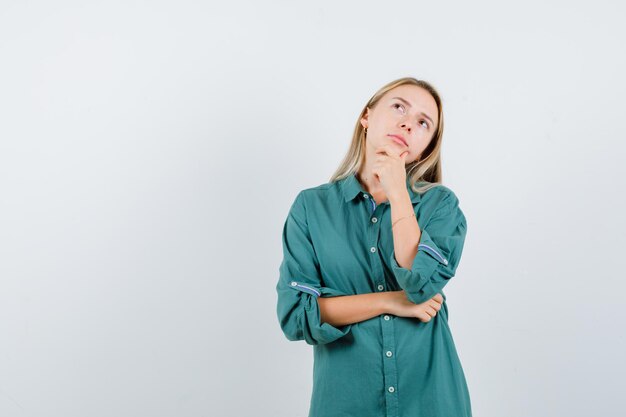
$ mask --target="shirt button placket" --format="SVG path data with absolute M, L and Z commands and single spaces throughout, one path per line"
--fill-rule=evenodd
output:
M 386 416 L 399 416 L 397 386 L 397 370 L 395 357 L 392 352 L 395 350 L 394 321 L 391 315 L 384 315 L 382 321 L 383 345 L 384 359 L 383 363 L 384 381 L 386 388 Z
M 395 356 L 391 353 L 395 351 L 394 320 L 392 320 L 393 316 L 386 314 L 381 316 L 382 326 L 382 340 L 383 348 L 381 354 L 384 355 L 383 368 L 383 380 L 379 382 L 385 388 L 386 404 L 386 417 L 400 417 L 399 412 L 397 386 L 397 370 Z M 381 252 L 378 249 L 378 244 L 380 232 L 380 219 L 384 210 L 387 206 L 383 204 L 376 206 L 373 203 L 368 234 L 368 242 L 370 243 L 371 261 L 373 276 L 378 277 L 384 282 L 384 273 L 381 256 Z M 375 287 L 380 291 L 384 291 L 384 285 L 381 283 Z M 369 198 L 371 202 L 374 203 L 373 199 Z

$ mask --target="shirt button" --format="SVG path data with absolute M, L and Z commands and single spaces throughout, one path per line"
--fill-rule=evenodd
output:
M 366 194 L 364 194 L 363 197 L 367 199 L 368 198 L 370 197 Z
M 371 247 L 370 250 L 372 253 L 376 252 L 376 248 L 375 247 Z
M 393 386 L 390 386 L 388 389 L 389 392 L 392 393 L 396 390 L 395 389 Z
M 374 223 L 378 222 L 377 221 L 377 218 L 375 217 L 374 217 L 370 220 Z
M 385 288 L 384 287 L 383 285 L 378 285 L 378 287 L 377 287 L 379 291 L 381 291 Z
M 390 320 L 390 316 L 389 315 L 385 315 L 384 318 L 384 320 L 388 320 L 386 321 Z
M 387 357 L 391 357 L 392 356 L 392 352 L 391 351 L 387 351 L 386 354 Z
M 293 281 L 291 283 L 292 286 L 297 286 L 297 282 Z

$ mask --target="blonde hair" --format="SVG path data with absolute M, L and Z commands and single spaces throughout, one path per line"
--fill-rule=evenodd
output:
M 441 99 L 435 88 L 427 82 L 410 77 L 404 77 L 391 82 L 385 85 L 376 92 L 365 105 L 358 118 L 349 149 L 340 165 L 330 179 L 330 182 L 338 181 L 359 171 L 365 159 L 365 130 L 360 121 L 365 116 L 368 107 L 372 108 L 377 105 L 382 96 L 393 88 L 403 85 L 414 85 L 422 88 L 429 92 L 436 102 L 438 109 L 438 124 L 430 143 L 422 153 L 421 158 L 406 165 L 407 176 L 411 187 L 415 192 L 422 193 L 440 184 L 442 180 L 441 159 L 440 154 L 443 131 L 443 112 Z M 425 183 L 420 185 L 417 183 Z

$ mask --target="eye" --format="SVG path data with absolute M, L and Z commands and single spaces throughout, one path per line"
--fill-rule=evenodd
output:
M 400 108 L 404 109 L 404 106 L 403 105 L 398 103 L 395 103 L 391 106 L 396 109 L 399 108 L 395 106 L 397 106 L 402 107 Z
M 427 122 L 424 120 L 420 121 L 423 122 L 425 126 L 424 126 L 427 130 L 429 127 L 429 126 L 428 122 Z

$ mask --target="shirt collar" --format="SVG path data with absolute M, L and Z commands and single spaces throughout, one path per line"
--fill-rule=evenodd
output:
M 358 196 L 365 194 L 368 194 L 363 187 L 356 176 L 356 173 L 352 173 L 340 181 L 340 185 L 345 201 L 347 202 L 352 200 Z M 420 201 L 420 194 L 413 191 L 410 185 L 410 180 L 407 178 L 406 184 L 408 192 L 412 202 L 416 203 Z

